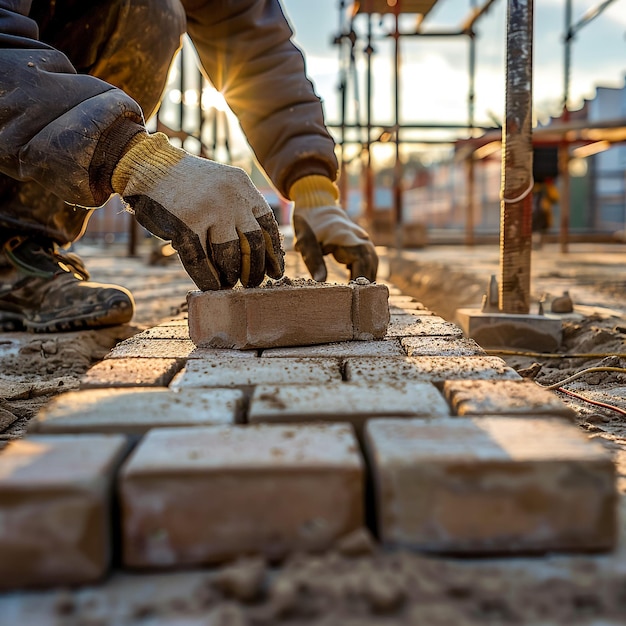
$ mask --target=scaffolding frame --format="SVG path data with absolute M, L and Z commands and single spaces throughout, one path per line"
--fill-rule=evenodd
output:
M 338 144 L 340 152 L 340 190 L 342 203 L 346 206 L 347 184 L 346 169 L 351 160 L 346 158 L 346 147 L 352 145 L 360 146 L 363 163 L 363 188 L 365 221 L 371 224 L 374 217 L 372 146 L 381 141 L 392 141 L 395 146 L 395 151 L 392 213 L 396 230 L 403 224 L 403 209 L 402 188 L 403 166 L 401 158 L 401 145 L 410 143 L 429 144 L 453 144 L 454 140 L 448 141 L 406 138 L 403 133 L 408 130 L 453 130 L 466 131 L 471 136 L 477 131 L 495 130 L 496 126 L 477 126 L 474 117 L 476 57 L 476 37 L 475 26 L 497 0 L 484 0 L 479 7 L 476 0 L 470 0 L 470 11 L 456 29 L 424 31 L 422 27 L 427 14 L 435 7 L 437 0 L 409 0 L 348 2 L 339 0 L 339 32 L 333 41 L 339 48 L 340 78 L 338 88 L 340 100 L 340 121 L 326 124 L 339 133 Z M 456 123 L 430 122 L 400 122 L 400 77 L 402 64 L 401 41 L 406 38 L 466 38 L 469 43 L 468 65 L 469 85 L 467 96 L 467 120 Z M 376 123 L 372 117 L 372 58 L 375 52 L 374 43 L 386 39 L 393 39 L 393 119 L 391 124 Z M 359 41 L 355 23 L 365 20 L 366 32 L 364 52 L 366 56 L 365 86 L 365 121 L 361 122 L 358 110 L 355 123 L 348 122 L 347 103 L 349 89 L 357 90 L 355 65 L 356 61 L 355 50 Z M 393 15 L 393 28 L 385 34 L 376 36 L 372 27 L 375 15 Z M 400 15 L 415 14 L 415 30 L 400 30 Z M 347 138 L 348 129 L 358 129 L 359 142 Z M 468 212 L 467 221 L 472 223 L 472 215 Z M 473 180 L 473 172 L 469 172 L 470 180 Z M 352 10 L 346 19 L 351 4 Z

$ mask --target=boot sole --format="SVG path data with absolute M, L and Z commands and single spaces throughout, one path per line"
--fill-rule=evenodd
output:
M 26 330 L 30 332 L 38 333 L 62 332 L 107 327 L 127 323 L 132 319 L 134 311 L 132 306 L 122 306 L 116 305 L 100 315 L 87 315 L 83 317 L 69 316 L 64 318 L 62 317 L 45 322 L 35 322 L 28 319 L 23 315 L 7 313 L 0 313 L 0 331 L 21 331 Z

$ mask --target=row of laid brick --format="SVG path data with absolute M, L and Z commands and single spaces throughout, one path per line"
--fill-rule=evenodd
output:
M 109 433 L 142 434 L 154 427 L 171 426 L 191 426 L 246 423 L 304 423 L 314 421 L 351 422 L 359 433 L 367 420 L 379 417 L 408 417 L 437 418 L 453 416 L 526 416 L 572 417 L 571 409 L 552 393 L 527 380 L 451 380 L 444 382 L 441 391 L 429 381 L 399 381 L 391 385 L 385 382 L 352 383 L 334 382 L 303 384 L 257 384 L 251 392 L 238 388 L 166 387 L 116 387 L 70 391 L 54 397 L 31 423 L 31 432 L 76 434 L 81 433 Z
M 0 456 L 0 588 L 91 583 L 107 575 L 114 553 L 120 550 L 123 567 L 156 569 L 218 563 L 249 554 L 260 554 L 273 561 L 294 552 L 328 549 L 343 536 L 365 525 L 366 477 L 371 473 L 376 505 L 378 534 L 384 545 L 438 552 L 476 554 L 603 550 L 613 548 L 616 534 L 614 472 L 612 461 L 600 444 L 591 444 L 580 431 L 562 419 L 484 417 L 461 419 L 375 419 L 367 423 L 363 456 L 350 424 L 267 425 L 153 428 L 127 457 L 130 442 L 122 435 L 34 435 L 11 443 Z M 118 526 L 122 547 L 113 544 Z

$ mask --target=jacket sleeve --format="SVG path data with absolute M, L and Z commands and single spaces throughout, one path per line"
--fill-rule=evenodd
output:
M 105 82 L 90 76 L 78 75 L 65 55 L 39 41 L 37 24 L 27 17 L 31 2 L 27 0 L 0 0 L 0 171 L 15 179 L 35 181 L 68 202 L 85 206 L 100 206 L 111 195 L 110 176 L 122 150 L 133 135 L 144 130 L 142 110 L 129 96 Z
M 290 185 L 303 175 L 318 174 L 329 176 L 333 181 L 337 174 L 337 162 L 334 151 L 334 142 L 325 126 L 322 105 L 306 75 L 303 55 L 291 40 L 293 33 L 283 13 L 278 0 L 183 0 L 187 14 L 188 32 L 196 48 L 203 68 L 216 89 L 220 91 L 239 120 L 243 131 L 259 162 L 279 191 L 287 198 Z

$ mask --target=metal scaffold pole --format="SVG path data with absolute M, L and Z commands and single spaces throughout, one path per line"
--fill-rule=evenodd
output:
M 530 313 L 530 275 L 532 240 L 532 157 L 532 54 L 533 32 L 533 0 L 508 0 L 507 27 L 506 94 L 501 196 L 499 310 L 504 313 Z

